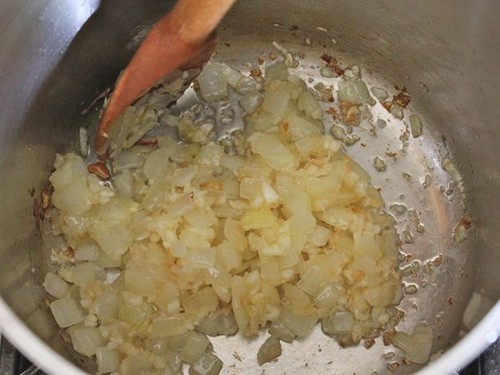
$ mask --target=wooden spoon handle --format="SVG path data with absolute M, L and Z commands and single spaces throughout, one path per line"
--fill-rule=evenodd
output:
M 170 26 L 175 28 L 179 38 L 188 43 L 192 43 L 197 44 L 203 41 L 215 28 L 222 18 L 233 4 L 236 0 L 180 0 L 170 14 Z
M 96 134 L 94 148 L 99 157 L 106 158 L 107 153 L 109 132 L 114 123 L 127 107 L 176 69 L 185 66 L 201 65 L 208 60 L 215 47 L 216 41 L 212 32 L 235 0 L 179 0 L 174 9 L 160 20 L 152 29 L 143 41 L 127 67 L 120 76 L 107 106 L 104 111 L 99 128 Z

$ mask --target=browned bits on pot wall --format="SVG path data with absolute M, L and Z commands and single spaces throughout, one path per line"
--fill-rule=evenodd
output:
M 341 67 L 339 62 L 338 59 L 328 54 L 324 53 L 320 57 L 326 64 L 327 67 L 334 72 L 339 76 L 344 74 L 345 69 Z
M 331 115 L 334 120 L 337 119 L 337 115 L 338 115 L 337 111 L 334 107 L 330 107 L 326 109 L 325 112 L 326 113 L 330 115 Z
M 396 88 L 399 92 L 395 95 L 393 97 L 393 103 L 398 105 L 403 108 L 407 107 L 411 100 L 411 96 L 407 91 L 406 87 L 401 88 L 396 87 Z
M 258 78 L 262 76 L 262 71 L 258 68 L 254 68 L 250 70 L 250 75 L 255 78 Z
M 388 368 L 391 373 L 395 373 L 399 368 L 400 367 L 400 363 L 398 362 L 392 362 L 388 364 Z
M 44 188 L 41 192 L 41 207 L 44 212 L 50 207 L 50 193 L 48 188 Z
M 71 247 L 67 247 L 61 251 L 61 254 L 65 256 L 66 257 L 70 258 L 74 258 L 74 254 L 75 252 L 73 248 Z
M 269 55 L 269 59 L 272 61 L 276 60 L 278 56 L 276 53 L 272 52 L 270 52 Z
M 350 126 L 355 126 L 359 125 L 360 119 L 360 114 L 359 107 L 350 103 L 342 101 L 340 103 L 340 108 L 344 123 Z
M 393 95 L 392 101 L 387 101 L 381 102 L 382 106 L 388 111 L 390 112 L 393 106 L 397 105 L 403 109 L 405 109 L 409 104 L 411 100 L 411 96 L 407 91 L 406 87 L 400 88 L 396 86 L 397 91 L 399 92 L 395 95 Z
M 41 207 L 39 202 L 38 199 L 35 198 L 33 202 L 32 214 L 36 219 L 40 219 L 43 220 L 43 215 L 39 215 L 41 214 Z
M 472 222 L 468 216 L 463 216 L 459 223 L 459 226 L 461 226 L 465 229 L 467 230 L 471 228 Z
M 48 187 L 46 187 L 41 190 L 39 199 L 35 197 L 33 204 L 33 215 L 35 218 L 43 221 L 45 218 L 47 213 L 51 206 L 51 198 L 52 190 Z M 30 191 L 30 195 L 35 193 Z
M 371 338 L 367 338 L 364 340 L 364 344 L 363 344 L 366 349 L 370 349 L 375 343 L 375 339 L 370 337 Z
M 393 339 L 396 333 L 397 332 L 393 329 L 394 330 L 384 332 L 382 336 L 383 342 L 384 345 L 387 346 L 391 345 L 393 341 Z

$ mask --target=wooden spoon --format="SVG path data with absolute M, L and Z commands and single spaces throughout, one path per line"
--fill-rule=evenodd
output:
M 203 65 L 210 57 L 216 45 L 216 39 L 213 31 L 219 22 L 236 0 L 179 0 L 173 10 L 155 24 L 142 43 L 128 65 L 119 78 L 108 104 L 104 111 L 95 139 L 95 151 L 99 157 L 105 158 L 107 153 L 109 132 L 114 123 L 123 112 L 140 97 L 178 68 L 185 69 Z

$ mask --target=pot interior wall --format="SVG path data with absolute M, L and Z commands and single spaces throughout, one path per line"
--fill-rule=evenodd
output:
M 429 276 L 429 289 L 420 292 L 426 299 L 425 315 L 434 325 L 436 316 L 444 312 L 445 322 L 435 343 L 436 350 L 452 344 L 457 338 L 462 313 L 473 287 L 494 301 L 499 298 L 500 236 L 500 175 L 496 154 L 500 133 L 497 129 L 500 112 L 498 104 L 500 27 L 495 17 L 500 11 L 500 3 L 493 0 L 478 3 L 424 0 L 419 2 L 382 0 L 376 1 L 267 1 L 239 1 L 225 20 L 219 33 L 221 41 L 216 58 L 244 69 L 247 61 L 257 66 L 257 56 L 267 57 L 274 49 L 271 44 L 274 40 L 295 52 L 304 52 L 315 63 L 323 52 L 337 57 L 346 65 L 353 63 L 360 65 L 370 83 L 405 86 L 412 95 L 411 108 L 425 120 L 425 138 L 419 149 L 423 157 L 428 156 L 434 168 L 438 169 L 445 154 L 451 156 L 465 181 L 467 211 L 473 219 L 474 234 L 460 247 L 452 241 L 453 226 L 462 218 L 458 192 L 450 196 L 439 193 L 437 200 L 450 202 L 444 210 L 446 239 L 437 245 L 446 252 L 446 262 L 441 270 Z M 0 65 L 2 109 L 0 116 L 0 161 L 2 176 L 1 192 L 4 202 L 1 220 L 0 267 L 0 294 L 13 310 L 59 352 L 79 362 L 61 341 L 46 311 L 41 285 L 46 257 L 41 251 L 41 237 L 31 213 L 33 201 L 30 191 L 35 188 L 35 197 L 44 186 L 56 153 L 76 149 L 79 128 L 91 126 L 96 122 L 96 111 L 81 115 L 97 95 L 110 85 L 133 52 L 139 34 L 171 7 L 171 2 L 106 0 L 81 29 L 82 25 L 98 6 L 96 1 L 80 1 L 73 5 L 47 0 L 33 4 L 23 1 L 2 1 L 0 19 L 7 26 L 0 40 Z M 431 237 L 414 251 L 423 259 L 437 253 Z M 350 363 L 353 356 L 365 356 L 363 347 L 344 351 L 334 363 Z M 249 373 L 253 357 L 240 366 L 229 351 L 226 360 L 236 363 L 238 371 Z M 380 362 L 381 349 L 370 352 L 371 360 Z M 435 173 L 443 184 L 450 178 L 440 170 Z M 290 362 L 290 366 L 304 366 L 308 360 L 302 356 L 298 362 Z M 359 163 L 369 165 L 369 159 L 361 153 Z M 371 370 L 369 366 L 356 369 L 362 373 Z M 216 341 L 215 348 L 225 346 L 221 341 Z M 318 346 L 307 349 L 312 356 Z M 418 194 L 418 188 L 409 191 Z

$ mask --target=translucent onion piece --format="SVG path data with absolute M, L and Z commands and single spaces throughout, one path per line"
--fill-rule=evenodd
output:
M 208 348 L 210 343 L 208 339 L 205 335 L 195 332 L 191 332 L 189 337 L 179 354 L 180 358 L 185 362 L 191 364 L 195 363 L 204 353 Z
M 265 72 L 266 78 L 268 81 L 275 80 L 281 80 L 285 81 L 287 79 L 288 75 L 288 69 L 287 65 L 283 62 L 278 62 L 271 65 L 266 66 Z
M 418 115 L 413 114 L 409 116 L 410 127 L 413 138 L 417 138 L 422 135 L 423 129 L 423 124 Z
M 98 372 L 102 374 L 114 372 L 119 370 L 120 360 L 118 352 L 116 350 L 105 347 L 101 347 L 95 351 L 97 364 L 98 368 Z
M 332 315 L 327 318 L 322 320 L 322 329 L 324 333 L 331 336 L 334 335 L 343 335 L 350 334 L 353 330 L 354 324 L 355 322 L 353 314 L 348 312 L 337 312 L 336 314 Z
M 241 97 L 239 102 L 241 106 L 247 114 L 250 114 L 254 112 L 260 105 L 262 101 L 262 96 L 259 92 L 255 91 L 250 91 Z
M 76 247 L 74 255 L 75 260 L 80 261 L 95 261 L 99 258 L 100 250 L 99 246 L 94 242 L 96 241 L 87 240 Z
M 226 64 L 222 63 L 216 63 L 218 66 L 220 70 L 226 79 L 227 83 L 232 87 L 235 88 L 240 80 L 244 77 L 242 73 Z
M 148 373 L 151 368 L 152 368 L 153 364 L 147 353 L 142 353 L 134 355 L 130 355 L 123 359 L 120 365 L 120 369 L 119 373 L 122 375 L 135 375 L 143 373 Z
M 45 288 L 55 299 L 50 308 L 60 327 L 68 327 L 77 350 L 87 355 L 95 355 L 101 372 L 129 374 L 158 372 L 164 374 L 179 374 L 183 361 L 190 363 L 190 374 L 217 374 L 223 364 L 210 351 L 207 335 L 257 335 L 262 327 L 269 327 L 270 337 L 258 353 L 259 364 L 280 356 L 280 341 L 288 342 L 308 336 L 320 319 L 325 333 L 349 343 L 383 329 L 395 317 L 387 311 L 401 298 L 397 240 L 393 222 L 382 212 L 383 202 L 380 193 L 370 183 L 370 176 L 341 150 L 342 143 L 324 133 L 321 107 L 303 80 L 287 74 L 290 61 L 266 68 L 267 80 L 249 77 L 222 63 L 209 62 L 199 79 L 202 100 L 220 101 L 229 93 L 241 95 L 240 108 L 223 108 L 235 112 L 245 111 L 246 128 L 216 144 L 212 135 L 212 118 L 219 103 L 200 103 L 178 117 L 167 113 L 163 88 L 139 101 L 121 120 L 124 128 L 112 137 L 113 186 L 89 174 L 82 158 L 72 154 L 57 157 L 52 181 L 55 199 L 54 232 L 62 233 L 71 249 L 53 257 L 60 269 L 46 277 Z M 373 102 L 357 67 L 352 67 L 340 85 L 339 97 L 354 106 Z M 144 131 L 158 123 L 177 131 L 180 141 L 166 135 L 144 145 L 132 145 Z M 343 143 L 355 142 L 355 135 L 340 134 Z M 330 88 L 322 90 L 324 95 L 331 95 Z M 285 56 L 294 57 L 280 47 Z
M 271 361 L 277 358 L 282 354 L 282 350 L 280 340 L 272 336 L 270 336 L 262 345 L 259 349 L 257 356 L 257 360 L 259 365 L 263 365 L 263 364 Z
M 346 102 L 354 105 L 367 104 L 373 105 L 376 102 L 371 97 L 367 87 L 364 81 L 359 79 L 354 81 L 350 80 L 343 80 L 339 82 L 339 87 L 338 96 L 340 101 Z
M 72 344 L 75 350 L 79 353 L 87 356 L 91 356 L 96 353 L 97 349 L 101 347 L 104 342 L 100 332 L 98 328 L 94 327 L 75 326 L 70 328 L 69 331 L 71 339 Z
M 50 272 L 46 274 L 43 286 L 48 293 L 53 296 L 57 298 L 61 298 L 68 293 L 69 289 L 69 284 L 56 274 Z
M 296 335 L 288 329 L 286 325 L 284 324 L 282 320 L 277 320 L 270 326 L 269 331 L 270 334 L 278 339 L 287 343 L 290 343 L 294 341 L 296 337 Z
M 84 313 L 82 309 L 79 305 L 74 299 L 69 296 L 66 296 L 62 298 L 54 301 L 50 305 L 50 309 L 57 323 L 61 328 L 65 328 L 74 325 L 83 321 L 84 317 Z
M 295 335 L 300 338 L 305 337 L 311 333 L 318 320 L 318 318 L 314 315 L 304 315 L 293 312 L 289 307 L 284 307 L 281 313 L 280 318 L 285 326 Z
M 416 326 L 412 334 L 408 334 L 404 332 L 397 332 L 393 339 L 393 344 L 404 351 L 407 359 L 412 362 L 422 364 L 426 363 L 429 359 L 431 352 L 433 341 L 433 333 L 432 328 L 427 324 L 421 323 Z
M 201 94 L 205 100 L 210 101 L 218 100 L 223 98 L 228 95 L 227 88 L 227 79 L 222 70 L 221 69 L 219 64 L 208 62 L 205 67 L 198 77 L 198 81 L 200 88 Z
M 296 156 L 274 135 L 261 133 L 255 133 L 250 136 L 248 140 L 254 152 L 262 157 L 266 163 L 268 165 L 272 168 L 282 172 L 292 171 L 298 167 L 299 162 Z
M 223 365 L 222 361 L 213 354 L 209 352 L 207 352 L 202 356 L 194 363 L 190 366 L 189 371 L 189 375 L 217 375 L 221 370 Z

